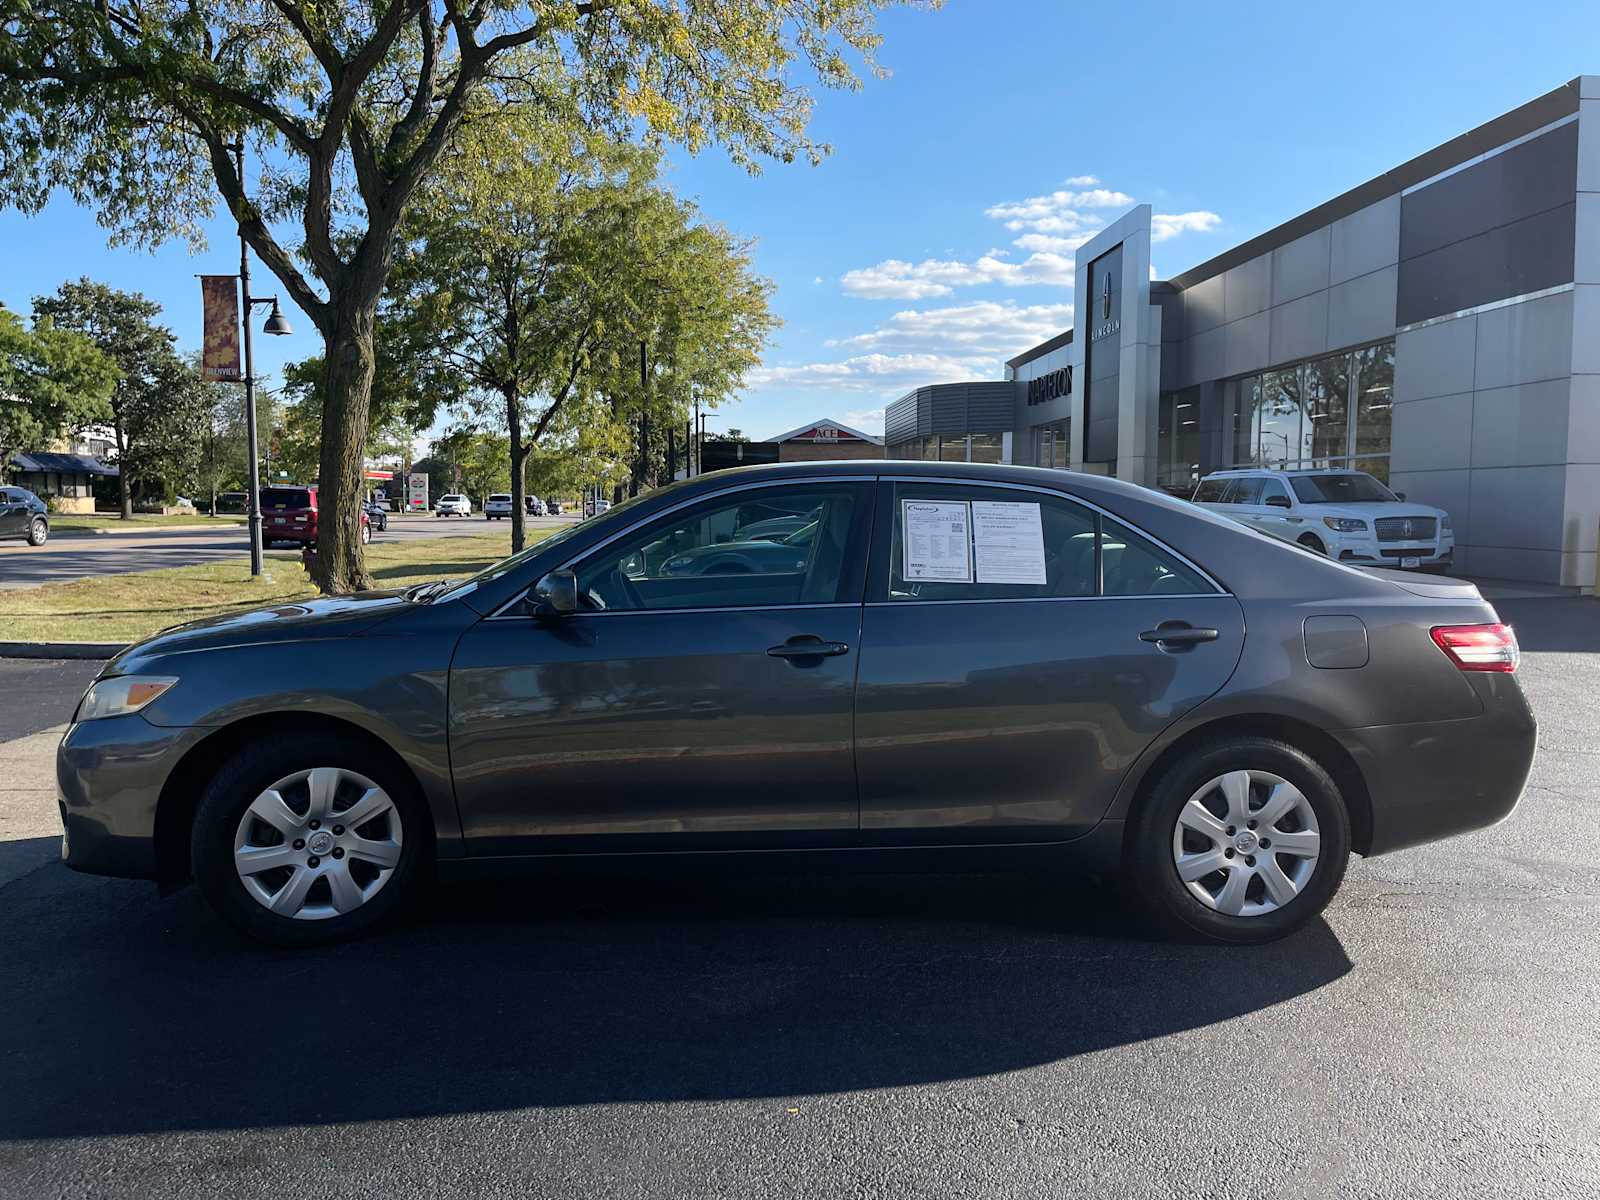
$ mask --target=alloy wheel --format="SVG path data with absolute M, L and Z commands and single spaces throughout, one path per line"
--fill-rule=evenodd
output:
M 258 794 L 240 818 L 234 841 L 234 866 L 247 893 L 266 909 L 280 916 L 303 920 L 323 920 L 349 913 L 371 900 L 390 880 L 401 857 L 403 833 L 399 810 L 384 789 L 366 777 L 340 767 L 316 767 L 286 776 Z
M 1237 770 L 1220 775 L 1198 788 L 1179 812 L 1172 836 L 1173 862 L 1183 886 L 1200 904 L 1228 916 L 1251 917 L 1273 912 L 1287 904 L 1303 891 L 1320 862 L 1321 837 L 1314 808 L 1298 787 L 1278 775 L 1258 770 Z

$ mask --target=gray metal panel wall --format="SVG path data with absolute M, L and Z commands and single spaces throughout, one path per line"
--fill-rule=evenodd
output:
M 1397 322 L 1406 325 L 1496 301 L 1573 282 L 1578 124 L 1574 121 L 1402 196 Z
M 977 381 L 923 386 L 890 403 L 885 409 L 885 443 L 891 445 L 931 434 L 1002 433 L 1012 431 L 1017 385 L 1014 381 Z
M 885 406 L 885 443 L 890 446 L 918 437 L 918 392 L 912 391 Z

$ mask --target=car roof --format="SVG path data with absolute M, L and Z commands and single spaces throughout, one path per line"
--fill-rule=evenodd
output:
M 1204 476 L 1203 479 L 1244 477 L 1256 475 L 1310 476 L 1321 476 L 1351 474 L 1371 474 L 1356 468 L 1345 467 L 1339 468 L 1285 468 L 1255 467 L 1253 468 L 1235 468 L 1211 472 Z

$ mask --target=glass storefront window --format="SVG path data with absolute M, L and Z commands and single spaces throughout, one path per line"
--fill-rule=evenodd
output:
M 1269 373 L 1261 377 L 1260 398 L 1256 411 L 1255 429 L 1257 445 L 1257 461 L 1265 465 L 1276 467 L 1302 458 L 1300 437 L 1301 415 L 1301 393 L 1298 367 Z
M 967 450 L 967 435 L 942 435 L 938 440 L 938 452 L 937 457 L 939 461 L 954 462 L 963 462 L 968 461 Z
M 1034 466 L 1057 469 L 1067 469 L 1069 465 L 1069 422 L 1064 420 L 1047 425 L 1036 427 L 1034 431 Z
M 1387 480 L 1394 376 L 1394 344 L 1388 342 L 1356 351 L 1345 352 L 1224 384 L 1232 418 L 1230 465 L 1317 468 L 1355 466 Z
M 1354 352 L 1355 392 L 1355 441 L 1351 451 L 1356 454 L 1386 454 L 1390 449 L 1394 375 L 1394 348 L 1392 342 Z
M 969 434 L 970 449 L 968 461 L 978 463 L 988 463 L 997 464 L 1002 462 L 1003 452 L 1003 435 L 996 433 L 991 434 Z

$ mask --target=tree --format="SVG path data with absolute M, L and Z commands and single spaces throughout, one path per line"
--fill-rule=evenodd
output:
M 119 378 L 112 393 L 110 419 L 117 451 L 121 517 L 131 518 L 136 487 L 141 480 L 160 481 L 166 488 L 189 467 L 189 455 L 203 435 L 203 414 L 191 403 L 196 393 L 187 386 L 192 374 L 176 353 L 173 333 L 154 322 L 162 307 L 140 294 L 120 291 L 86 278 L 62 284 L 54 295 L 34 298 L 35 317 L 87 336 L 116 366 Z
M 18 316 L 0 306 L 0 478 L 14 453 L 45 448 L 55 439 L 110 417 L 110 397 L 117 378 L 116 366 L 89 339 L 77 333 L 56 328 L 48 319 L 36 320 L 30 331 Z
M 745 249 L 724 232 L 698 223 L 696 210 L 656 185 L 656 157 L 638 149 L 575 133 L 568 125 L 516 115 L 472 126 L 445 155 L 410 216 L 382 315 L 380 347 L 391 342 L 406 358 L 405 376 L 432 381 L 428 393 L 464 401 L 486 424 L 506 434 L 514 552 L 525 545 L 524 499 L 528 456 L 547 436 L 561 438 L 571 430 L 579 399 L 602 388 L 615 402 L 609 419 L 626 421 L 653 404 L 666 411 L 687 404 L 685 391 L 657 386 L 641 394 L 636 346 L 651 345 L 696 378 L 708 403 L 729 390 L 754 364 L 774 321 L 768 308 L 770 284 L 754 276 Z M 496 167 L 507 146 L 514 148 L 511 167 Z
M 43 207 L 55 187 L 96 210 L 115 238 L 152 245 L 178 232 L 194 239 L 219 194 L 247 242 L 323 336 L 325 383 L 320 479 L 324 513 L 316 571 L 324 591 L 347 591 L 367 583 L 359 542 L 359 514 L 378 308 L 406 208 L 453 138 L 475 120 L 518 109 L 563 113 L 618 133 L 635 130 L 697 150 L 716 140 L 752 169 L 760 157 L 818 159 L 826 149 L 806 135 L 812 99 L 794 79 L 797 61 L 808 62 L 825 87 L 859 86 L 845 56 L 853 50 L 875 71 L 876 13 L 892 0 L 542 0 L 520 5 L 454 0 L 390 0 L 386 5 L 331 5 L 315 0 L 223 1 L 202 7 L 189 0 L 0 0 L 0 201 L 31 212 Z M 268 166 L 256 197 L 248 196 L 233 145 L 248 140 Z

